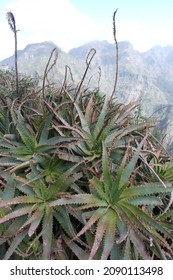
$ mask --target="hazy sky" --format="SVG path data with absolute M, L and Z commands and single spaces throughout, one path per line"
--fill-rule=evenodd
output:
M 17 27 L 20 31 L 18 33 L 18 49 L 23 49 L 27 44 L 45 41 L 53 41 L 66 52 L 71 48 L 78 46 L 92 40 L 106 40 L 113 43 L 112 26 L 112 17 L 114 10 L 118 9 L 116 20 L 117 26 L 117 37 L 118 41 L 127 40 L 133 44 L 134 48 L 140 51 L 144 51 L 156 45 L 166 46 L 167 45 L 173 45 L 173 0 L 82 0 L 0 0 L 0 60 L 13 54 L 14 50 L 14 40 L 12 31 L 10 29 L 6 19 L 6 12 L 10 10 L 14 13 L 16 20 Z

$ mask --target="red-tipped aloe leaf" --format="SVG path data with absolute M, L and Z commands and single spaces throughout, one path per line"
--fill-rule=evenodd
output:
M 107 209 L 103 208 L 99 208 L 101 209 L 97 209 L 86 224 L 82 229 L 73 239 L 75 239 L 84 234 L 86 231 L 90 229 L 92 225 L 96 223 L 99 219 L 101 217 L 106 213 Z
M 100 206 L 100 202 L 102 206 L 106 206 L 107 204 L 106 202 L 99 200 L 101 199 L 95 196 L 96 195 L 88 194 L 78 194 L 76 195 L 69 195 L 68 199 L 67 197 L 66 197 L 59 199 L 49 203 L 49 206 L 52 207 L 61 205 L 80 204 L 96 204 L 97 206 L 97 202 Z
M 4 216 L 5 217 L 0 218 L 0 224 L 1 224 L 11 219 L 25 215 L 31 212 L 33 211 L 31 210 L 33 210 L 31 206 L 27 207 L 29 206 L 25 207 L 24 207 L 16 210 Z
M 116 224 L 116 217 L 117 219 L 115 212 L 111 210 L 111 212 L 107 216 L 108 222 L 107 227 L 105 233 L 103 249 L 101 257 L 102 260 L 108 259 L 110 253 L 113 247 L 115 242 Z
M 37 203 L 42 201 L 38 198 L 34 196 L 20 196 L 18 197 L 17 197 L 7 200 L 0 202 L 0 207 L 5 207 L 11 205 L 19 204 L 28 203 Z
M 94 256 L 99 248 L 102 241 L 104 237 L 105 232 L 107 228 L 108 223 L 109 223 L 107 215 L 106 214 L 101 217 L 100 218 L 97 224 L 97 228 L 96 229 L 94 242 L 91 250 L 89 258 L 90 260 L 93 259 Z
M 30 218 L 28 219 L 27 220 L 22 226 L 19 230 L 21 230 L 27 226 L 27 225 L 31 224 L 29 229 L 28 231 L 28 235 L 31 236 L 32 236 L 32 235 L 35 231 L 39 224 L 43 216 L 44 212 L 44 206 L 40 207 L 38 208 L 40 209 L 36 209 L 36 210 Z

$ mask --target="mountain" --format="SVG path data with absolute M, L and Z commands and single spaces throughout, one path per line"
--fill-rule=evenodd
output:
M 173 102 L 173 46 L 162 47 L 157 46 L 143 53 L 136 51 L 130 42 L 124 41 L 118 43 L 119 54 L 118 55 L 118 61 L 119 67 L 117 89 L 116 93 L 119 100 L 126 103 L 132 100 L 141 99 L 141 103 L 142 111 L 145 116 L 153 116 L 161 119 L 160 125 L 163 130 L 165 129 L 173 134 L 172 121 L 173 123 L 173 112 L 172 108 Z M 111 44 L 106 41 L 94 41 L 86 43 L 82 46 L 70 50 L 67 54 L 52 42 L 45 42 L 27 45 L 24 49 L 18 52 L 18 61 L 19 71 L 28 75 L 33 75 L 37 72 L 39 75 L 43 75 L 47 63 L 53 48 L 57 48 L 58 57 L 56 65 L 51 72 L 50 78 L 59 83 L 63 82 L 66 65 L 69 65 L 75 84 L 80 81 L 86 68 L 86 64 L 93 55 L 94 55 L 88 71 L 85 84 L 91 87 L 99 87 L 101 91 L 105 94 L 111 95 L 114 86 L 116 66 L 116 49 L 114 44 Z M 5 69 L 14 66 L 14 55 L 0 62 L 1 68 Z M 72 82 L 70 75 L 68 75 L 69 82 Z M 95 56 L 94 51 L 96 51 Z
M 64 52 L 57 46 L 52 42 L 48 41 L 40 43 L 32 44 L 27 45 L 23 50 L 18 51 L 18 64 L 19 72 L 28 75 L 34 76 L 36 73 L 42 76 L 44 75 L 45 68 L 48 62 L 48 60 L 53 49 L 56 48 L 58 57 L 57 62 L 55 66 L 51 72 L 51 78 L 56 80 L 61 83 L 63 81 L 65 69 L 65 65 L 69 65 L 72 69 L 74 75 L 74 79 L 79 80 L 81 76 L 82 68 L 76 63 L 76 59 L 69 54 L 68 54 Z M 14 55 L 8 58 L 7 58 L 0 62 L 1 68 L 5 69 L 9 69 L 10 67 L 14 67 Z M 53 64 L 54 57 L 53 55 L 52 62 Z

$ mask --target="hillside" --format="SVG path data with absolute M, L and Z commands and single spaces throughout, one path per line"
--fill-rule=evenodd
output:
M 163 47 L 157 46 L 144 53 L 140 53 L 134 49 L 132 45 L 128 42 L 119 42 L 119 71 L 117 89 L 117 95 L 120 101 L 127 102 L 141 98 L 142 111 L 145 116 L 151 116 L 154 112 L 154 117 L 161 118 L 161 129 L 173 132 L 172 126 L 173 82 L 173 46 Z M 86 78 L 85 85 L 92 87 L 98 87 L 98 80 L 100 90 L 104 93 L 111 95 L 113 88 L 115 78 L 116 54 L 115 45 L 111 44 L 106 41 L 93 41 L 81 46 L 73 49 L 66 53 L 58 47 L 52 42 L 44 42 L 35 44 L 31 44 L 18 52 L 18 56 L 19 72 L 31 75 L 37 74 L 42 75 L 53 47 L 57 47 L 58 53 L 58 58 L 57 63 L 51 73 L 51 78 L 58 83 L 62 83 L 66 65 L 70 67 L 75 83 L 79 82 L 84 72 L 86 65 L 86 56 L 93 47 L 96 51 Z M 6 69 L 14 66 L 14 55 L 0 62 L 1 67 Z M 101 73 L 100 80 L 98 79 Z M 71 81 L 69 75 L 69 82 Z

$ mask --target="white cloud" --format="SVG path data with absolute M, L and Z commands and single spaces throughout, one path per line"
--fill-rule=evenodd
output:
M 70 0 L 11 0 L 1 12 L 0 25 L 1 42 L 0 47 L 0 60 L 13 54 L 14 50 L 14 40 L 13 35 L 8 25 L 6 18 L 6 12 L 10 10 L 14 13 L 16 20 L 17 28 L 21 30 L 18 33 L 18 49 L 23 49 L 27 44 L 40 42 L 50 40 L 66 51 L 73 47 L 76 47 L 88 41 L 100 39 L 113 42 L 112 27 L 112 23 L 111 19 L 104 18 L 99 22 L 77 10 L 75 6 L 71 4 Z M 117 37 L 118 41 L 127 40 L 133 44 L 134 48 L 140 51 L 144 51 L 152 47 L 157 44 L 164 45 L 170 44 L 170 34 L 172 34 L 171 25 L 167 26 L 162 22 L 158 25 L 155 24 L 154 19 L 152 24 L 144 23 L 140 23 L 136 21 L 119 21 L 117 18 Z M 96 13 L 100 13 L 97 9 Z
M 157 45 L 165 46 L 171 44 L 170 35 L 172 32 L 171 28 L 172 29 L 171 25 L 165 25 L 161 21 L 159 25 L 155 23 L 153 18 L 153 24 L 144 24 L 134 21 L 127 21 L 119 22 L 117 25 L 117 39 L 120 41 L 125 40 L 130 41 L 135 49 L 140 51 L 142 52 L 147 50 Z
M 84 43 L 87 41 L 97 39 L 101 35 L 102 26 L 93 21 L 94 20 L 78 11 L 68 0 L 50 0 L 46 1 L 42 0 L 16 0 L 6 6 L 6 10 L 4 12 L 4 19 L 0 21 L 1 37 L 3 37 L 3 42 L 0 46 L 0 59 L 1 59 L 13 53 L 13 35 L 9 28 L 8 24 L 5 18 L 5 15 L 8 10 L 11 10 L 15 16 L 17 27 L 20 31 L 18 34 L 18 48 L 21 49 L 25 47 L 28 43 L 43 42 L 41 41 L 51 40 L 64 50 L 67 51 L 71 48 Z

